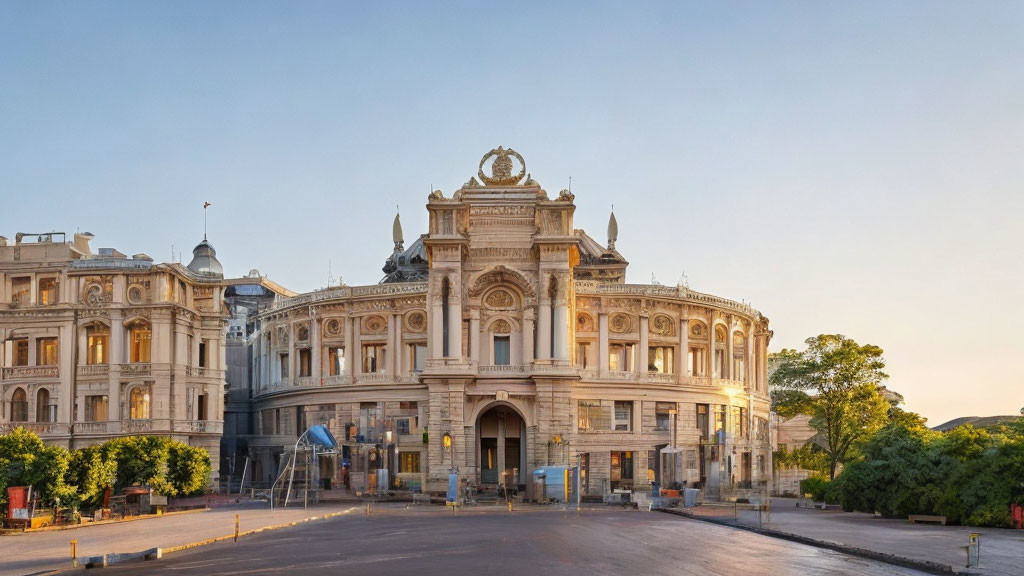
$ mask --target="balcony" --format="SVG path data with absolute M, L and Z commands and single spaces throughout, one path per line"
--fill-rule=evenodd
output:
M 324 386 L 337 386 L 348 385 L 352 384 L 352 377 L 348 375 L 335 375 L 324 377 Z
M 65 423 L 45 422 L 7 422 L 0 425 L 0 434 L 8 434 L 20 427 L 41 437 L 56 436 L 65 436 L 69 434 L 69 425 Z
M 24 366 L 4 367 L 2 370 L 2 377 L 4 380 L 15 379 L 28 379 L 59 378 L 59 368 L 55 365 L 50 366 Z
M 679 379 L 678 375 L 670 373 L 647 372 L 643 374 L 641 379 L 646 382 L 662 383 L 667 384 L 677 384 Z
M 120 364 L 120 371 L 122 376 L 135 377 L 147 377 L 152 375 L 152 368 L 150 363 L 130 363 L 128 364 Z
M 174 432 L 199 433 L 212 433 L 221 434 L 223 431 L 223 421 L 198 420 L 192 420 L 188 421 L 178 421 L 174 422 Z
M 208 376 L 208 371 L 206 368 L 193 366 L 186 366 L 186 377 L 198 377 L 200 378 Z
M 73 430 L 75 434 L 104 434 L 108 432 L 108 422 L 104 421 L 97 421 L 95 422 L 76 422 L 73 426 Z
M 109 364 L 94 364 L 92 365 L 81 365 L 77 367 L 79 378 L 102 377 L 105 378 L 109 375 Z
M 530 372 L 529 365 L 480 365 L 478 371 L 478 375 L 483 376 L 527 376 Z

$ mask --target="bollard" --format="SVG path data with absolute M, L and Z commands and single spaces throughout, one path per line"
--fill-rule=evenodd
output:
M 967 548 L 968 555 L 967 568 L 977 568 L 980 564 L 980 534 L 972 532 L 969 535 L 969 544 Z
M 77 556 L 77 540 L 70 540 L 70 550 L 72 565 L 74 567 L 78 567 Z
M 509 500 L 508 502 L 507 500 L 508 511 L 511 512 L 513 511 L 513 505 L 511 500 Z
M 239 514 L 235 513 L 234 534 L 234 542 L 237 542 L 239 534 Z
M 365 513 L 366 517 L 369 517 L 370 515 L 370 502 L 371 501 L 367 500 Z

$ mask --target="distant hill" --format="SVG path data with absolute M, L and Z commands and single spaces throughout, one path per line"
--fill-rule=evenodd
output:
M 1019 416 L 1009 415 L 1002 415 L 998 416 L 990 416 L 984 417 L 972 416 L 956 418 L 940 425 L 933 427 L 932 430 L 942 432 L 946 432 L 962 425 L 969 424 L 976 428 L 986 428 L 1006 424 L 1019 418 Z

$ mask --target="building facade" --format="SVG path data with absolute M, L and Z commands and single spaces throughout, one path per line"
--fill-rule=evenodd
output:
M 20 426 L 38 434 L 47 442 L 74 449 L 124 435 L 166 435 L 209 450 L 216 474 L 222 425 L 225 371 L 224 344 L 225 322 L 223 273 L 212 246 L 205 239 L 195 248 L 193 261 L 187 267 L 179 264 L 157 264 L 144 253 L 129 257 L 113 249 L 100 249 L 95 255 L 90 248 L 91 234 L 75 234 L 69 243 L 62 233 L 18 234 L 13 244 L 0 236 L 0 381 L 0 434 Z
M 532 471 L 544 465 L 581 465 L 584 493 L 601 495 L 617 488 L 646 486 L 653 481 L 701 486 L 708 498 L 731 496 L 761 486 L 772 474 L 768 427 L 767 348 L 771 335 L 766 318 L 750 306 L 677 286 L 625 284 L 626 260 L 614 247 L 619 228 L 612 214 L 605 245 L 574 226 L 575 196 L 566 189 L 552 197 L 530 177 L 520 154 L 498 147 L 481 159 L 478 174 L 449 197 L 437 190 L 428 197 L 429 229 L 406 249 L 399 219 L 393 224 L 394 247 L 380 285 L 330 288 L 277 300 L 257 317 L 251 343 L 251 390 L 255 432 L 248 442 L 257 484 L 271 482 L 280 466 L 280 454 L 307 426 L 325 423 L 344 444 L 344 457 L 337 463 L 322 461 L 320 474 L 353 490 L 369 489 L 387 467 L 391 484 L 430 491 L 444 490 L 450 470 L 484 490 L 503 482 L 529 488 Z

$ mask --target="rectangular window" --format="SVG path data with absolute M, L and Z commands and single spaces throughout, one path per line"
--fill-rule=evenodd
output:
M 596 400 L 578 400 L 578 429 L 581 431 L 606 430 L 611 429 L 611 422 L 609 406 L 602 406 L 600 401 Z
M 609 347 L 609 370 L 614 371 L 632 371 L 632 365 L 634 344 L 611 344 Z
M 360 414 L 358 434 L 365 439 L 360 441 L 368 441 L 372 442 L 377 440 L 378 432 L 377 430 L 380 417 L 380 404 L 373 402 L 362 402 L 360 405 Z
M 633 475 L 633 451 L 613 451 L 610 455 L 611 464 L 610 477 L 613 489 L 619 487 L 626 485 L 632 485 Z
M 29 362 L 29 342 L 27 338 L 19 338 L 14 340 L 14 351 L 13 366 L 27 366 Z
M 87 329 L 87 364 L 107 364 L 109 357 L 109 331 L 104 327 L 91 327 Z
M 334 376 L 338 376 L 344 374 L 345 361 L 344 348 L 329 348 L 328 352 L 329 362 L 329 375 Z
M 420 473 L 420 452 L 400 452 L 400 460 L 399 473 Z
M 715 416 L 714 427 L 715 437 L 719 438 L 719 432 L 726 432 L 726 421 L 727 405 L 715 405 Z
M 362 346 L 362 356 L 363 362 L 362 369 L 364 373 L 381 373 L 385 372 L 385 367 L 386 345 L 382 344 L 366 344 Z
M 311 376 L 311 349 L 301 349 L 299 352 L 298 362 L 299 360 L 299 377 L 307 377 Z
M 506 335 L 500 336 L 493 336 L 494 342 L 494 365 L 510 365 L 510 336 Z
M 666 431 L 671 429 L 671 413 L 675 408 L 675 403 L 657 402 L 655 408 L 655 430 Z
M 633 401 L 614 401 L 614 431 L 632 431 L 632 421 Z
M 274 435 L 275 433 L 273 425 L 274 423 L 274 415 L 273 410 L 268 409 L 261 411 L 261 433 L 264 435 Z
M 422 372 L 425 368 L 427 353 L 427 349 L 426 344 L 409 344 L 410 356 L 410 364 L 413 372 Z
M 45 278 L 38 281 L 38 296 L 37 300 L 39 305 L 53 305 L 57 303 L 57 280 L 54 278 Z
M 281 354 L 279 359 L 280 373 L 282 379 L 285 379 L 289 377 L 289 354 L 284 353 Z
M 396 430 L 399 435 L 407 435 L 411 433 L 410 419 L 406 418 L 396 419 Z
M 714 364 L 713 377 L 720 378 L 724 377 L 723 370 L 725 366 L 725 350 L 721 349 L 716 349 L 714 352 Z
M 591 367 L 591 362 L 588 355 L 589 349 L 589 343 L 585 342 L 579 342 L 577 345 L 576 366 L 582 369 L 587 369 Z
M 674 349 L 671 347 L 660 346 L 649 348 L 648 361 L 648 371 L 654 373 L 671 374 L 673 370 Z
M 134 325 L 129 330 L 130 362 L 135 363 L 149 363 L 151 360 L 151 346 L 152 334 L 150 328 L 144 325 Z
M 30 277 L 12 278 L 12 304 L 24 306 L 31 303 L 30 299 L 31 283 Z
M 85 420 L 91 422 L 107 421 L 107 415 L 108 397 L 101 395 L 86 396 L 86 407 Z
M 709 404 L 696 404 L 696 425 L 701 439 L 707 439 L 709 430 Z
M 766 472 L 765 459 L 765 455 L 757 455 L 757 466 L 759 475 L 763 476 Z
M 686 453 L 686 468 L 689 470 L 697 470 L 697 459 L 695 450 L 687 450 Z
M 411 411 L 418 411 L 418 401 L 399 401 L 399 409 L 404 412 Z
M 207 362 L 207 357 L 206 353 L 207 349 L 207 340 L 202 340 L 199 344 L 199 367 L 208 367 Z
M 57 338 L 38 338 L 37 344 L 36 364 L 42 366 L 58 365 L 58 355 Z

